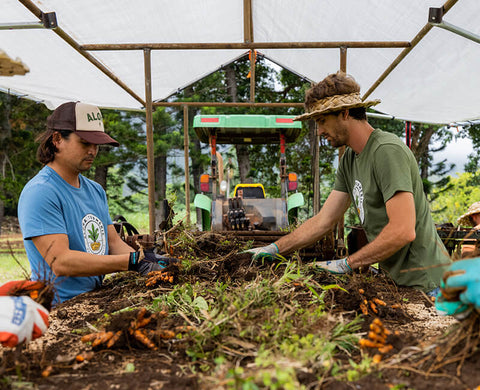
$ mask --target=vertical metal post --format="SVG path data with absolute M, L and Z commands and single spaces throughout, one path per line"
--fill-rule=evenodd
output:
M 344 217 L 342 216 L 338 223 L 337 230 L 337 255 L 342 257 L 345 253 L 344 224 Z M 340 70 L 345 73 L 347 72 L 347 47 L 343 46 L 340 49 Z M 339 161 L 345 152 L 345 146 L 341 146 L 339 149 L 339 153 L 338 157 Z
M 184 132 L 184 142 L 185 180 L 185 194 L 186 216 L 186 222 L 189 226 L 191 221 L 190 216 L 190 186 L 189 163 L 189 125 L 188 106 L 184 104 L 183 108 Z
M 256 54 L 256 50 L 251 50 L 250 53 L 250 102 L 254 103 L 255 101 L 255 74 Z
M 245 0 L 243 1 L 244 9 L 243 15 L 244 19 L 244 42 L 248 43 L 253 42 L 253 32 L 252 11 L 252 5 L 251 0 Z
M 313 189 L 314 187 L 313 196 L 313 214 L 316 215 L 320 211 L 321 205 L 320 180 L 319 157 L 319 139 L 316 122 L 314 124 L 314 135 L 313 140 L 314 138 L 313 153 Z
M 347 47 L 343 46 L 342 46 L 340 48 L 340 69 L 341 71 L 346 73 L 347 65 Z
M 151 49 L 144 49 L 144 60 L 145 82 L 145 98 L 146 120 L 146 130 L 147 152 L 148 191 L 149 217 L 149 234 L 153 234 L 155 230 L 155 185 L 154 162 L 153 122 L 152 115 L 152 96 L 151 73 Z

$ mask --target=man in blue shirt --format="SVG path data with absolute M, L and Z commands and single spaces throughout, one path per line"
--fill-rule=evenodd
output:
M 41 171 L 27 183 L 19 198 L 18 215 L 27 254 L 32 270 L 32 279 L 54 282 L 56 291 L 55 303 L 61 302 L 84 292 L 92 290 L 101 285 L 104 274 L 126 270 L 133 270 L 145 275 L 152 271 L 163 269 L 162 258 L 152 252 L 136 252 L 119 237 L 110 218 L 105 190 L 98 184 L 80 174 L 91 168 L 98 151 L 98 145 L 107 144 L 118 147 L 119 143 L 105 133 L 102 115 L 98 107 L 78 102 L 68 102 L 59 106 L 47 120 L 47 130 L 37 139 L 40 143 L 37 153 L 38 160 L 45 165 Z

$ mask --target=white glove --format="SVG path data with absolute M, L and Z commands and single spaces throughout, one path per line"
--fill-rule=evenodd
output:
M 332 260 L 321 262 L 317 262 L 316 261 L 315 266 L 321 269 L 329 272 L 333 274 L 344 274 L 353 272 L 347 261 L 348 257 L 340 259 L 336 260 Z
M 49 323 L 48 317 L 49 313 L 44 307 L 37 303 L 29 297 L 25 296 L 0 296 L 0 343 L 6 347 L 13 347 L 25 341 L 30 341 L 39 337 L 47 330 Z
M 252 255 L 252 260 L 256 260 L 264 258 L 270 259 L 275 258 L 278 253 L 279 255 L 279 250 L 277 244 L 273 243 L 263 247 L 254 248 L 244 251 L 244 253 L 251 253 Z

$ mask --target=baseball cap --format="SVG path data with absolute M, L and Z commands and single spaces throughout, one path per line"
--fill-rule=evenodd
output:
M 68 130 L 72 131 L 85 141 L 96 145 L 107 144 L 119 147 L 119 143 L 107 134 L 105 133 L 102 114 L 98 107 L 93 105 L 79 102 L 68 102 L 57 107 L 51 115 L 47 119 L 47 128 L 53 130 Z

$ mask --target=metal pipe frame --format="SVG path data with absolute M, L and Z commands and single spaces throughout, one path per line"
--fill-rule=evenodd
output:
M 480 43 L 480 36 L 462 28 L 454 25 L 445 21 L 440 22 L 442 23 L 432 23 L 430 22 L 431 25 L 441 28 L 454 33 L 477 43 Z
M 409 47 L 405 48 L 396 58 L 391 64 L 374 83 L 363 96 L 362 99 L 365 100 L 386 78 L 412 50 L 426 35 L 433 27 L 430 23 L 427 23 L 412 40 Z M 459 0 L 447 0 L 443 7 L 444 9 L 444 13 L 448 12 L 457 2 Z
M 146 118 L 146 130 L 147 152 L 147 165 L 148 187 L 149 218 L 149 233 L 153 236 L 155 229 L 155 184 L 154 161 L 154 149 L 153 126 L 152 97 L 151 68 L 151 51 L 148 49 L 144 49 L 144 72 L 145 76 Z
M 357 41 L 333 41 L 329 42 L 240 42 L 236 43 L 232 42 L 228 43 L 164 43 L 112 44 L 85 44 L 80 46 L 81 50 L 96 51 L 142 50 L 146 48 L 153 50 L 243 50 L 266 49 L 304 49 L 327 48 L 338 48 L 342 47 L 355 48 L 406 48 L 410 47 L 410 42 L 406 41 L 367 41 L 363 42 Z
M 26 29 L 43 29 L 46 27 L 42 24 L 44 23 L 36 22 L 26 22 L 22 23 L 4 23 L 0 24 L 0 30 L 7 30 Z
M 263 103 L 259 102 L 255 103 L 249 102 L 154 102 L 151 104 L 155 107 L 181 107 L 185 105 L 192 107 L 256 107 L 271 108 L 288 107 L 303 108 L 305 104 L 301 103 Z
M 140 97 L 122 81 L 99 61 L 95 57 L 90 54 L 85 52 L 77 42 L 62 29 L 60 27 L 56 27 L 56 28 L 51 29 L 75 50 L 106 75 L 124 90 L 131 96 L 139 102 L 145 107 L 146 104 L 144 100 Z M 39 19 L 42 20 L 42 11 L 30 0 L 17 0 L 22 4 Z
M 74 49 L 146 108 L 147 122 L 147 159 L 149 164 L 153 164 L 153 156 L 148 148 L 153 147 L 153 124 L 151 130 L 152 139 L 149 143 L 149 129 L 153 107 L 164 106 L 176 107 L 183 106 L 184 118 L 188 118 L 188 107 L 219 107 L 303 107 L 303 103 L 255 103 L 252 98 L 254 86 L 251 90 L 250 103 L 190 102 L 152 102 L 151 91 L 151 65 L 150 50 L 221 50 L 238 49 L 243 50 L 270 49 L 305 49 L 340 48 L 340 67 L 346 69 L 346 48 L 405 48 L 362 97 L 365 99 L 375 90 L 434 26 L 428 22 L 411 41 L 380 41 L 360 42 L 356 41 L 308 42 L 253 42 L 253 32 L 252 7 L 251 0 L 244 0 L 244 36 L 245 42 L 241 43 L 153 43 L 131 44 L 88 44 L 80 45 L 59 26 L 52 30 Z M 85 51 L 95 51 L 98 50 L 143 50 L 145 57 L 145 84 L 146 96 L 145 101 L 92 55 Z M 150 233 L 153 233 L 152 222 L 154 225 L 154 203 L 150 198 L 150 194 L 154 195 L 154 186 L 152 191 L 150 183 L 154 172 L 149 170 L 149 200 Z M 42 21 L 42 11 L 30 0 L 18 0 L 38 18 Z M 444 13 L 448 12 L 459 0 L 447 0 L 443 7 Z M 186 187 L 190 186 L 187 182 L 188 174 L 188 143 L 185 152 L 186 168 Z M 189 199 L 186 204 L 188 218 L 190 219 Z M 188 123 L 183 126 L 188 137 Z M 189 187 L 186 192 L 189 196 Z M 189 142 L 186 137 L 184 142 Z
M 188 106 L 183 104 L 184 135 L 184 153 L 185 175 L 185 197 L 186 215 L 187 225 L 190 225 L 191 221 L 190 214 L 190 186 L 189 163 L 189 132 L 188 134 L 189 126 L 189 121 Z

